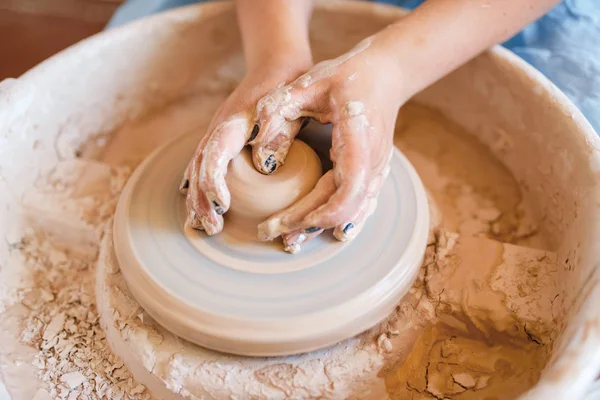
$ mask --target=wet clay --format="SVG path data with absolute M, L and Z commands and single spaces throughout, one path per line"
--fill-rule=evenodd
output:
M 118 396 L 132 399 L 155 398 L 225 398 L 248 395 L 258 398 L 406 398 L 407 394 L 419 398 L 513 398 L 536 382 L 559 326 L 552 325 L 554 309 L 562 303 L 555 284 L 555 254 L 523 246 L 545 246 L 514 177 L 482 145 L 437 112 L 416 104 L 409 104 L 400 111 L 394 142 L 413 163 L 431 196 L 432 224 L 428 248 L 418 279 L 388 320 L 366 333 L 331 348 L 294 357 L 258 359 L 221 355 L 180 340 L 154 322 L 133 298 L 111 253 L 109 232 L 104 232 L 128 173 L 157 145 L 196 126 L 206 126 L 220 98 L 201 96 L 186 99 L 123 128 L 103 147 L 97 147 L 98 141 L 84 143 L 79 161 L 64 161 L 39 179 L 38 191 L 24 197 L 36 228 L 24 236 L 9 237 L 15 257 L 21 257 L 33 288 L 15 289 L 20 299 L 3 316 L 25 321 L 2 333 L 6 349 L 24 354 L 21 366 L 34 365 L 32 379 L 44 382 L 39 391 L 61 399 L 78 392 L 93 399 Z M 104 237 L 96 273 L 94 267 L 99 233 Z M 452 366 L 456 359 L 463 359 L 471 372 Z M 52 214 L 35 212 L 41 205 L 56 211 Z M 22 385 L 22 390 L 37 390 L 38 384 Z M 498 387 L 508 388 L 498 395 Z
M 250 359 L 206 351 L 164 331 L 133 299 L 117 265 L 110 264 L 110 224 L 117 199 L 129 172 L 153 150 L 173 137 L 192 132 L 201 138 L 218 108 L 246 73 L 233 4 L 212 1 L 202 6 L 185 8 L 88 39 L 15 80 L 0 82 L 0 265 L 0 377 L 14 399 L 134 399 L 321 398 L 325 399 L 440 398 L 512 399 L 527 391 L 526 399 L 580 399 L 598 372 L 598 250 L 600 189 L 598 172 L 600 143 L 595 133 L 575 107 L 541 74 L 501 47 L 485 52 L 416 97 L 400 111 L 394 141 L 417 169 L 438 211 L 418 280 L 387 320 L 374 329 L 329 349 L 294 357 Z M 309 33 L 315 62 L 333 59 L 402 16 L 402 9 L 366 2 L 317 2 Z M 492 241 L 484 257 L 466 257 L 463 252 L 471 238 Z M 455 366 L 457 359 L 469 367 L 467 372 Z M 549 352 L 552 356 L 537 379 Z
M 474 399 L 486 398 L 511 399 L 524 390 L 526 386 L 536 382 L 547 359 L 547 351 L 557 334 L 554 324 L 554 309 L 559 290 L 555 275 L 557 258 L 555 253 L 502 243 L 486 238 L 464 237 L 444 231 L 438 231 L 437 242 L 443 246 L 431 247 L 426 258 L 420 284 L 433 305 L 436 317 L 429 321 L 406 357 L 383 373 L 391 399 L 405 399 L 415 395 L 419 398 L 441 398 Z
M 115 254 L 129 288 L 139 303 L 156 321 L 175 334 L 197 345 L 226 353 L 250 356 L 280 356 L 304 353 L 327 347 L 370 329 L 388 316 L 402 296 L 409 290 L 419 270 L 427 244 L 429 225 L 427 194 L 414 169 L 400 152 L 395 151 L 390 163 L 389 179 L 384 184 L 379 206 L 360 236 L 352 245 L 335 241 L 327 233 L 313 238 L 301 253 L 292 257 L 281 251 L 281 245 L 264 247 L 264 243 L 232 237 L 229 231 L 209 237 L 192 229 L 185 221 L 184 199 L 167 190 L 159 191 L 155 189 L 176 187 L 187 158 L 197 142 L 197 136 L 188 134 L 176 138 L 152 154 L 138 167 L 121 194 L 112 229 Z M 247 183 L 239 179 L 240 166 L 233 165 L 236 189 L 245 185 L 248 193 L 236 200 L 248 200 L 253 189 L 260 192 L 256 197 L 269 196 L 269 191 L 295 192 L 287 176 L 288 172 L 302 178 L 304 161 L 292 160 L 289 170 L 282 170 L 282 175 L 266 176 L 250 170 Z M 256 206 L 253 212 L 241 213 L 237 209 L 232 224 L 234 231 L 246 222 L 256 238 L 256 215 L 265 211 Z M 309 153 L 319 170 L 315 153 Z M 275 179 L 273 188 L 263 183 Z M 265 197 L 262 201 L 268 205 L 270 200 Z M 385 239 L 374 240 L 378 235 Z
M 435 199 L 448 229 L 463 235 L 474 236 L 486 236 L 504 242 L 540 248 L 548 247 L 543 235 L 538 234 L 539 228 L 516 180 L 485 146 L 466 137 L 463 129 L 436 111 L 410 103 L 401 109 L 398 117 L 394 144 L 405 153 L 417 170 L 424 184 Z
M 556 258 L 554 253 L 522 246 L 543 242 L 515 181 L 505 168 L 490 155 L 487 149 L 437 112 L 415 104 L 410 104 L 401 109 L 395 141 L 417 169 L 432 198 L 432 228 L 427 252 L 418 280 L 387 321 L 358 337 L 326 350 L 298 356 L 260 360 L 220 355 L 189 344 L 182 347 L 174 336 L 155 323 L 137 304 L 112 258 L 110 247 L 105 247 L 100 258 L 98 283 L 105 310 L 115 309 L 117 313 L 101 312 L 102 317 L 113 346 L 141 371 L 137 377 L 152 387 L 153 392 L 176 390 L 179 394 L 172 398 L 202 398 L 203 393 L 220 393 L 216 398 L 247 394 L 262 398 L 316 397 L 329 398 L 424 398 L 485 398 L 512 399 L 537 381 L 557 331 L 553 323 L 553 310 L 561 301 L 555 280 Z M 147 134 L 146 126 L 157 123 L 161 115 L 136 127 L 126 128 L 131 138 L 138 132 Z M 228 386 L 223 383 L 226 376 L 234 376 L 238 386 Z M 457 360 L 469 368 L 454 367 Z M 190 376 L 186 371 L 203 371 Z
M 291 146 L 285 163 L 272 174 L 266 175 L 257 171 L 252 163 L 251 150 L 247 146 L 230 164 L 226 177 L 226 181 L 231 194 L 231 205 L 229 210 L 226 214 L 226 226 L 227 232 L 232 232 L 236 235 L 242 235 L 248 239 L 257 239 L 257 225 L 275 213 L 288 207 L 303 197 L 311 191 L 322 174 L 322 170 L 319 158 L 313 149 L 300 140 L 295 140 Z

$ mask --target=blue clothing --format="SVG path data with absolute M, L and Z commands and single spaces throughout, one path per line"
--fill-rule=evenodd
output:
M 533 23 L 503 45 L 524 59 L 544 74 L 569 97 L 588 119 L 596 131 L 600 133 L 600 0 L 564 0 L 539 20 Z M 202 2 L 207 0 L 128 0 L 115 14 L 109 24 L 108 28 L 124 24 L 132 20 L 158 12 L 184 5 Z M 411 9 L 419 5 L 423 0 L 379 0 L 379 2 L 400 6 Z

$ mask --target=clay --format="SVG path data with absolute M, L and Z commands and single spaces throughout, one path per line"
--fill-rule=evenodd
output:
M 557 265 L 556 253 L 497 242 L 488 238 L 465 237 L 450 232 L 438 231 L 436 241 L 438 245 L 426 258 L 422 283 L 427 297 L 434 302 L 436 317 L 429 322 L 404 359 L 391 368 L 385 378 L 392 400 L 409 398 L 415 392 L 427 398 L 477 399 L 486 398 L 512 399 L 526 389 L 526 382 L 537 381 L 548 356 L 548 347 L 557 336 L 553 313 L 559 306 L 555 303 L 560 291 L 554 272 Z
M 279 168 L 272 175 L 266 175 L 257 171 L 252 163 L 252 155 L 250 149 L 246 147 L 229 165 L 226 181 L 231 194 L 231 205 L 225 220 L 226 224 L 225 229 L 235 235 L 243 235 L 248 239 L 252 238 L 257 239 L 257 226 L 273 214 L 288 207 L 309 193 L 313 188 L 321 176 L 322 172 L 320 161 L 314 150 L 300 140 L 295 140 L 291 146 L 285 164 Z
M 437 113 L 417 105 L 410 105 L 402 110 L 395 142 L 415 165 L 439 209 L 434 207 L 428 253 L 417 282 L 388 320 L 365 334 L 322 352 L 268 360 L 257 360 L 214 353 L 179 339 L 158 325 L 134 298 L 109 248 L 111 235 L 106 232 L 97 272 L 99 314 L 106 337 L 93 337 L 91 343 L 101 348 L 109 343 L 125 362 L 127 367 L 98 355 L 101 369 L 92 369 L 99 378 L 110 383 L 101 389 L 85 383 L 72 391 L 100 396 L 105 393 L 121 393 L 113 370 L 126 381 L 132 377 L 121 370 L 131 368 L 138 382 L 148 386 L 155 396 L 166 399 L 223 398 L 251 393 L 258 398 L 320 397 L 327 398 L 385 398 L 387 389 L 390 397 L 401 398 L 408 390 L 402 364 L 412 350 L 420 361 L 414 371 L 418 379 L 424 378 L 428 361 L 440 364 L 440 360 L 429 358 L 432 353 L 422 346 L 435 319 L 439 318 L 437 342 L 441 346 L 447 338 L 445 326 L 455 320 L 448 318 L 445 310 L 448 304 L 461 309 L 460 297 L 451 290 L 442 292 L 443 304 L 439 302 L 445 276 L 455 277 L 450 288 L 463 288 L 469 277 L 468 272 L 486 275 L 497 267 L 496 255 L 482 272 L 480 266 L 455 264 L 457 251 L 472 249 L 461 245 L 461 237 L 439 230 L 440 223 L 467 236 L 471 234 L 494 237 L 495 215 L 512 215 L 515 206 L 522 203 L 517 185 L 503 167 L 486 154 L 486 150 Z M 93 269 L 81 269 L 76 262 L 54 248 L 58 234 L 50 241 L 24 240 L 24 250 L 35 266 L 41 260 L 49 260 L 37 279 L 57 300 L 45 295 L 36 296 L 48 303 L 42 307 L 26 302 L 32 307 L 26 325 L 26 342 L 38 349 L 40 376 L 60 395 L 61 375 L 78 370 L 66 350 L 73 343 L 79 345 L 78 335 L 69 335 L 55 346 L 49 339 L 38 344 L 36 337 L 44 337 L 45 324 L 35 325 L 39 319 L 50 322 L 69 298 L 73 282 L 93 281 Z M 63 233 L 74 231 L 74 225 L 65 221 L 77 221 L 82 214 L 90 223 L 102 225 L 113 212 L 111 207 L 97 216 L 98 205 L 114 205 L 127 169 L 118 174 L 89 161 L 66 163 L 47 178 L 56 184 L 55 204 L 71 204 L 61 216 L 43 229 Z M 119 164 L 143 157 L 127 151 L 140 136 L 153 141 L 170 122 L 197 115 L 198 102 L 188 100 L 138 125 L 126 128 L 115 137 L 115 146 L 105 157 L 111 163 Z M 548 325 L 547 304 L 527 301 L 517 306 L 524 311 L 508 321 L 521 321 L 529 315 L 543 316 L 541 325 L 531 319 L 526 329 L 542 346 L 531 341 L 523 330 L 513 332 L 520 342 L 545 355 L 552 337 L 544 327 Z M 495 285 L 499 297 L 490 297 L 490 291 L 482 291 L 480 299 L 501 299 L 484 315 L 504 318 L 503 297 L 510 301 L 521 299 L 518 290 L 506 290 Z M 549 301 L 554 298 L 553 285 L 531 278 L 508 281 L 513 289 L 525 281 L 532 294 Z M 479 348 L 475 362 L 487 363 L 495 349 L 481 345 L 481 338 L 463 332 L 460 349 Z M 499 383 L 494 371 L 470 375 L 480 387 L 488 376 L 490 389 Z M 58 361 L 67 367 L 50 373 L 45 367 L 54 348 L 58 349 Z M 521 392 L 531 384 L 514 376 L 500 381 L 515 388 L 515 393 Z M 535 265 L 542 254 L 533 252 L 530 259 L 522 257 L 508 265 Z M 506 220 L 526 229 L 530 222 L 517 214 Z M 78 298 L 94 295 L 94 288 L 76 286 Z M 93 235 L 81 227 L 78 237 L 90 237 L 89 253 L 94 254 Z M 469 387 L 469 377 L 462 376 L 460 371 L 450 371 L 454 379 Z M 554 277 L 550 263 L 536 275 Z M 526 358 L 516 363 L 531 362 L 534 352 L 521 351 Z M 504 276 L 520 276 L 514 272 L 528 271 L 520 267 L 516 271 L 506 268 Z M 502 344 L 511 337 L 506 332 L 494 339 Z M 79 200 L 73 204 L 64 199 L 73 191 Z M 92 313 L 91 320 L 82 322 L 101 329 Z M 535 228 L 528 240 L 542 241 Z M 62 284 L 62 269 L 73 272 Z M 235 376 L 236 386 L 227 384 L 226 376 Z M 31 207 L 41 204 L 38 197 L 31 196 Z M 505 238 L 519 243 L 525 239 L 513 235 Z M 103 195 L 93 202 L 83 196 L 88 192 L 95 197 Z M 68 178 L 85 172 L 86 180 Z M 70 253 L 81 246 L 68 242 Z M 485 329 L 490 326 L 487 319 L 477 325 Z M 484 391 L 467 391 L 476 398 Z M 497 249 L 498 243 L 490 241 L 489 249 Z M 534 380 L 540 366 L 535 366 L 532 372 Z M 46 199 L 53 198 L 47 184 Z M 134 380 L 126 389 L 138 388 Z M 454 260 L 451 265 L 443 260 Z M 65 328 L 59 327 L 60 336 Z M 560 304 L 560 297 L 553 303 Z
M 137 168 L 121 194 L 112 232 L 116 257 L 132 293 L 148 313 L 168 330 L 198 345 L 227 353 L 255 356 L 276 356 L 302 353 L 323 348 L 367 330 L 387 316 L 410 287 L 419 269 L 428 237 L 429 220 L 427 196 L 417 174 L 407 159 L 396 150 L 391 158 L 389 179 L 384 182 L 379 207 L 359 236 L 351 244 L 338 242 L 326 233 L 311 240 L 300 253 L 291 256 L 267 243 L 253 241 L 239 235 L 240 227 L 250 227 L 256 238 L 256 214 L 262 218 L 274 209 L 256 207 L 251 213 L 248 207 L 235 210 L 232 230 L 209 237 L 186 224 L 185 200 L 170 191 L 158 191 L 157 187 L 176 188 L 187 159 L 197 140 L 196 136 L 188 134 L 174 139 L 153 153 Z M 292 161 L 273 176 L 265 176 L 254 170 L 245 154 L 234 163 L 232 185 L 246 196 L 232 196 L 232 201 L 245 199 L 256 181 L 258 191 L 270 191 L 269 180 L 276 179 L 275 190 L 301 196 L 291 185 L 296 178 L 301 179 L 305 169 L 312 178 L 302 190 L 307 191 L 320 174 L 319 160 L 314 152 L 303 152 L 300 147 L 292 156 Z M 314 169 L 303 168 L 309 155 Z M 269 202 L 268 195 L 261 201 L 280 207 L 283 203 Z
M 299 397 L 307 391 L 319 398 L 395 399 L 401 400 L 417 394 L 426 399 L 442 398 L 475 399 L 488 397 L 508 400 L 523 392 L 531 382 L 538 379 L 556 331 L 553 326 L 552 305 L 559 290 L 552 271 L 556 268 L 556 255 L 550 252 L 503 244 L 486 238 L 465 238 L 441 228 L 439 220 L 433 227 L 432 237 L 419 279 L 388 320 L 360 336 L 323 351 L 296 356 L 258 361 L 254 359 L 218 354 L 188 343 L 182 348 L 176 337 L 162 327 L 145 312 L 139 315 L 139 305 L 129 290 L 114 256 L 110 240 L 103 243 L 98 272 L 98 292 L 107 308 L 102 314 L 113 347 L 121 349 L 128 364 L 143 371 L 138 377 L 155 393 L 164 393 L 164 384 L 156 383 L 156 377 L 165 382 L 179 382 L 184 389 L 179 394 L 185 398 L 200 398 L 209 393 L 225 393 L 220 398 L 250 395 L 260 398 L 278 399 Z M 531 282 L 539 290 L 523 293 L 521 283 L 530 281 L 533 276 L 543 276 L 541 281 Z M 193 369 L 200 376 L 216 377 L 199 381 L 185 373 Z M 457 290 L 446 294 L 444 288 L 448 279 Z M 226 376 L 244 384 L 239 386 L 227 385 Z M 150 364 L 155 369 L 163 373 L 148 373 Z M 113 306 L 117 313 L 108 312 Z M 284 395 L 278 390 L 285 387 Z
M 252 393 L 265 398 L 286 398 L 270 384 L 286 388 L 287 397 L 301 397 L 306 390 L 325 398 L 370 398 L 363 393 L 380 393 L 374 399 L 385 398 L 386 385 L 390 397 L 402 399 L 412 390 L 406 386 L 404 361 L 412 350 L 420 361 L 413 371 L 418 378 L 424 380 L 427 363 L 445 363 L 415 341 L 435 328 L 438 333 L 434 342 L 441 347 L 452 336 L 460 335 L 458 354 L 469 355 L 469 349 L 477 350 L 475 357 L 466 360 L 482 372 L 471 375 L 476 385 L 461 395 L 476 398 L 482 394 L 497 395 L 498 385 L 510 387 L 510 399 L 523 392 L 537 377 L 557 331 L 548 329 L 552 324 L 552 311 L 558 315 L 560 298 L 553 300 L 559 290 L 553 280 L 556 256 L 551 253 L 515 246 L 510 246 L 488 239 L 468 238 L 475 235 L 494 238 L 499 227 L 515 223 L 520 227 L 502 239 L 516 243 L 543 243 L 520 196 L 518 186 L 505 169 L 490 156 L 486 149 L 438 113 L 414 104 L 410 104 L 401 111 L 395 142 L 408 156 L 427 185 L 433 202 L 431 224 L 429 250 L 416 283 L 389 320 L 357 338 L 321 352 L 275 359 L 277 365 L 255 363 L 244 357 L 220 356 L 190 344 L 185 350 L 172 346 L 177 340 L 145 312 L 141 320 L 137 317 L 121 317 L 107 312 L 103 314 L 112 338 L 133 366 L 137 364 L 144 374 L 136 375 L 156 393 L 163 393 L 166 385 L 155 380 L 180 384 L 185 397 L 205 391 L 225 391 L 223 397 Z M 107 247 L 103 250 L 100 265 L 112 272 L 98 279 L 99 289 L 109 308 L 132 310 L 138 306 Z M 502 349 L 507 350 L 504 359 L 518 372 L 519 365 L 531 365 L 529 378 L 521 379 L 515 375 L 498 380 L 499 371 L 491 371 L 488 366 Z M 219 380 L 181 379 L 187 370 L 197 370 L 201 364 L 204 377 L 210 372 L 216 376 L 238 374 L 236 380 L 244 383 L 244 387 L 223 388 Z M 288 376 L 298 376 L 299 371 L 311 371 L 311 380 L 297 379 L 290 385 Z M 448 371 L 462 384 L 470 385 L 469 376 L 463 376 L 461 371 Z M 523 297 L 519 287 L 522 281 L 532 288 L 530 296 Z M 484 336 L 496 327 L 501 330 L 489 340 Z M 470 318 L 474 318 L 476 335 L 469 330 Z M 166 372 L 155 374 L 147 369 L 149 365 Z M 449 393 L 456 387 L 446 388 L 438 385 L 438 391 Z M 467 308 L 461 297 L 464 293 L 470 294 Z M 534 267 L 539 272 L 532 274 L 524 266 Z M 512 329 L 516 320 L 521 324 L 519 329 Z M 494 285 L 481 287 L 482 280 Z M 447 279 L 453 283 L 444 291 Z M 522 209 L 526 219 L 514 209 Z M 477 308 L 478 313 L 468 313 L 471 308 Z M 114 292 L 115 286 L 126 295 Z M 426 390 L 422 396 L 433 398 Z M 534 275 L 543 276 L 543 280 L 534 279 Z M 432 370 L 432 383 L 436 379 Z M 178 365 L 171 362 L 174 356 Z
M 487 389 L 491 398 L 500 398 L 492 387 L 510 387 L 509 399 L 580 399 L 598 373 L 598 305 L 600 298 L 598 280 L 600 220 L 599 139 L 579 111 L 538 72 L 501 48 L 486 52 L 422 94 L 398 118 L 395 141 L 416 168 L 440 210 L 443 229 L 434 230 L 418 281 L 386 321 L 371 331 L 325 351 L 293 357 L 262 359 L 230 357 L 201 349 L 164 331 L 134 301 L 120 271 L 95 265 L 99 243 L 110 240 L 105 231 L 118 197 L 120 168 L 134 167 L 163 142 L 190 131 L 205 132 L 215 111 L 243 76 L 244 66 L 232 3 L 213 2 L 197 7 L 190 7 L 96 36 L 64 52 L 18 79 L 0 83 L 0 313 L 0 375 L 14 399 L 123 398 L 189 398 L 265 398 L 386 399 L 386 374 L 394 375 L 411 352 L 427 355 L 414 374 L 439 384 L 438 371 L 449 385 L 428 385 L 438 393 L 462 385 L 471 390 L 448 397 L 476 397 Z M 438 356 L 415 344 L 424 333 L 438 329 L 436 343 L 445 344 L 447 331 L 436 323 L 461 327 L 446 314 L 453 297 L 429 291 L 425 283 L 445 268 L 441 260 L 460 247 L 462 237 L 478 236 L 519 245 L 525 255 L 533 247 L 558 256 L 556 266 L 531 275 L 523 265 L 538 265 L 537 257 L 523 258 L 503 275 L 515 291 L 492 288 L 518 311 L 515 321 L 533 314 L 552 318 L 553 333 L 547 337 L 534 321 L 519 331 L 489 337 L 485 347 L 471 345 L 483 338 L 461 332 L 459 355 L 479 348 L 474 361 L 486 364 L 498 353 L 492 346 L 526 342 L 512 371 L 520 371 L 518 363 L 534 366 L 526 376 L 510 375 L 505 362 L 489 377 L 446 370 Z M 317 2 L 310 34 L 315 61 L 334 58 L 403 15 L 401 9 L 365 2 Z M 411 391 L 402 377 L 387 387 L 390 397 L 435 399 L 431 393 Z M 539 377 L 535 358 L 539 353 L 552 355 Z M 89 379 L 72 390 L 69 385 L 78 370 Z M 555 277 L 559 285 L 556 295 L 539 276 Z M 523 296 L 532 293 L 552 302 L 552 307 Z M 97 299 L 93 283 L 107 282 Z M 63 326 L 52 320 L 62 313 L 68 314 Z M 480 318 L 486 331 L 495 320 Z M 99 180 L 97 166 L 109 170 Z M 105 274 L 106 280 L 95 279 L 96 272 Z M 457 290 L 466 282 L 453 282 Z

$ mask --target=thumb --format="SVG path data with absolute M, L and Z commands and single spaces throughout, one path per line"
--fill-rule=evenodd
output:
M 284 163 L 292 143 L 303 126 L 306 116 L 315 116 L 319 113 L 309 110 L 315 93 L 294 83 L 276 89 L 261 99 L 257 104 L 255 114 L 255 128 L 249 142 L 253 151 L 253 162 L 257 170 L 265 174 L 270 174 L 276 171 Z

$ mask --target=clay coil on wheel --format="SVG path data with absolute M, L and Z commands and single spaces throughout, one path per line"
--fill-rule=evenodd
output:
M 253 356 L 273 356 L 303 353 L 328 346 L 367 330 L 387 316 L 410 287 L 419 269 L 426 245 L 429 223 L 427 197 L 417 174 L 403 155 L 396 150 L 391 160 L 390 173 L 381 190 L 378 207 L 356 239 L 349 243 L 339 243 L 327 232 L 305 244 L 301 252 L 295 255 L 284 253 L 278 241 L 268 243 L 243 240 L 227 229 L 212 237 L 185 227 L 186 212 L 185 199 L 177 190 L 184 170 L 198 141 L 198 136 L 189 134 L 175 139 L 153 153 L 135 171 L 122 193 L 114 220 L 114 238 L 115 252 L 123 274 L 132 293 L 149 314 L 163 326 L 177 335 L 201 346 L 228 353 Z

